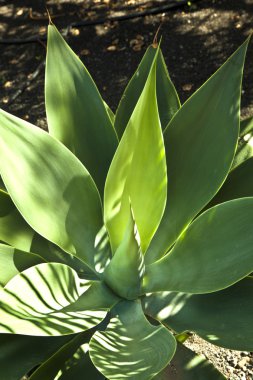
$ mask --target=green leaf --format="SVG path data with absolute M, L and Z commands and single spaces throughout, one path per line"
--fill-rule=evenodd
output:
M 79 59 L 67 44 L 57 30 L 55 26 L 49 24 L 48 31 L 48 46 L 47 53 L 45 93 L 46 97 L 46 109 L 49 129 L 49 133 L 58 139 L 72 151 L 81 161 L 91 174 L 102 195 L 107 172 L 118 143 L 116 133 L 113 127 L 109 116 L 96 86 L 87 70 Z
M 21 214 L 34 230 L 66 251 L 77 256 L 86 262 L 89 266 L 94 266 L 95 239 L 97 234 L 103 225 L 100 198 L 93 180 L 81 163 L 69 150 L 47 133 L 20 119 L 0 110 L 0 172 L 10 195 Z
M 222 187 L 216 195 L 206 207 L 209 208 L 215 205 L 220 203 L 238 198 L 249 197 L 253 196 L 253 156 L 249 159 L 248 159 L 231 171 L 226 181 Z
M 146 293 L 166 290 L 171 291 L 178 291 L 190 293 L 207 293 L 219 290 L 229 286 L 243 278 L 253 270 L 253 236 L 252 232 L 253 224 L 253 198 L 243 198 L 224 203 L 216 206 L 208 210 L 197 218 L 181 236 L 169 254 L 158 261 L 146 267 L 146 277 L 144 277 L 144 292 Z
M 116 306 L 113 310 L 113 316 L 108 326 L 104 332 L 98 330 L 93 336 L 90 343 L 90 357 L 96 367 L 106 378 L 113 379 L 122 379 L 149 380 L 166 366 L 173 356 L 176 348 L 176 341 L 172 334 L 162 325 L 154 326 L 149 323 L 142 312 L 141 304 L 137 301 L 123 301 Z
M 79 259 L 67 253 L 59 248 L 36 233 L 26 222 L 18 211 L 7 192 L 0 191 L 0 240 L 20 250 L 34 252 L 42 257 L 44 260 L 37 261 L 36 264 L 43 261 L 52 262 L 59 262 L 70 266 L 86 279 L 97 279 L 97 278 L 93 271 Z M 101 248 L 96 254 L 100 257 L 95 256 L 98 264 L 107 257 L 105 250 Z M 104 234 L 101 238 L 105 239 Z M 18 257 L 15 254 L 15 259 Z
M 243 67 L 246 49 L 249 41 L 248 39 L 204 85 L 187 100 L 172 120 L 164 132 L 164 140 L 166 151 L 168 174 L 168 184 L 167 203 L 163 219 L 146 255 L 146 263 L 151 263 L 163 256 L 190 222 L 213 197 L 224 181 L 229 171 L 235 152 L 239 129 L 239 115 L 241 84 Z
M 111 121 L 112 125 L 114 125 L 115 117 L 114 113 L 113 112 L 109 106 L 108 106 L 106 102 L 104 102 L 104 105 L 108 115 Z
M 240 125 L 240 137 L 242 137 L 249 133 L 251 133 L 253 129 L 253 118 L 252 116 L 245 119 L 241 120 Z
M 141 62 L 125 90 L 116 113 L 115 122 L 115 128 L 120 138 L 121 138 L 144 88 L 146 82 L 155 56 L 158 48 L 155 48 L 151 45 L 147 50 Z M 164 129 L 174 114 L 180 107 L 180 102 L 174 86 L 170 79 L 166 65 L 160 48 L 159 49 L 156 72 L 157 82 L 156 88 L 159 114 L 162 127 Z
M 159 224 L 165 207 L 167 182 L 166 164 L 164 147 L 157 106 L 155 86 L 156 86 L 156 56 L 147 81 L 141 96 L 133 113 L 113 159 L 106 181 L 104 201 L 105 207 L 105 223 L 108 230 L 113 253 L 115 253 L 123 238 L 129 218 L 129 198 L 130 200 L 140 237 L 142 252 L 145 252 Z
M 137 236 L 138 232 L 135 224 L 133 215 L 130 213 L 129 222 L 125 232 L 123 240 L 120 244 L 108 266 L 106 268 L 103 275 L 103 279 L 114 292 L 124 298 L 129 299 L 135 299 L 140 295 L 141 285 L 141 281 L 145 270 L 144 265 L 144 258 L 137 241 Z
M 193 352 L 182 344 L 178 343 L 177 346 L 177 350 L 172 360 L 170 365 L 166 367 L 163 371 L 153 378 L 155 380 L 225 380 L 225 377 L 206 359 L 204 355 L 198 355 Z
M 81 345 L 87 342 L 87 336 L 84 332 L 76 336 L 70 341 L 65 344 L 37 369 L 29 378 L 29 380 L 54 380 L 60 369 L 64 367 L 65 362 L 74 355 Z
M 72 339 L 72 336 L 52 337 L 38 337 L 4 334 L 0 334 L 0 358 L 1 378 L 4 380 L 18 380 L 36 366 L 47 359 L 56 351 L 69 340 Z
M 25 221 L 20 214 L 16 208 L 8 194 L 5 192 L 0 190 L 0 241 L 4 242 L 15 247 L 26 251 L 30 251 L 31 245 L 32 240 L 34 235 L 34 231 L 31 228 Z
M 156 293 L 144 298 L 143 303 L 144 309 L 146 313 L 168 325 L 176 331 L 180 332 L 186 330 L 195 332 L 204 339 L 216 345 L 231 349 L 245 351 L 252 351 L 253 347 L 252 323 L 253 305 L 253 300 L 252 296 L 253 288 L 253 278 L 248 277 L 228 288 L 214 293 L 202 295 L 195 295 L 171 292 Z
M 40 256 L 13 248 L 13 247 L 2 244 L 0 244 L 0 269 L 1 267 L 0 276 L 0 287 L 6 285 L 8 281 L 9 281 L 17 274 L 32 266 L 45 262 Z
M 57 377 L 57 380 L 84 380 L 84 374 L 87 379 L 96 380 L 105 380 L 104 376 L 97 370 L 91 361 L 87 348 L 83 346 L 78 350 L 73 357 L 73 359 L 67 362 L 67 366 L 66 370 L 62 369 L 60 377 Z
M 45 263 L 32 267 L 17 275 L 11 280 L 7 284 L 4 289 L 0 289 L 0 332 L 5 333 L 42 336 L 59 335 L 66 335 L 84 331 L 93 327 L 101 322 L 106 317 L 106 312 L 104 308 L 100 308 L 75 312 L 70 306 L 67 311 L 64 310 L 67 306 L 75 303 L 85 292 L 91 285 L 90 281 L 80 280 L 75 271 L 66 265 L 53 263 L 49 264 Z

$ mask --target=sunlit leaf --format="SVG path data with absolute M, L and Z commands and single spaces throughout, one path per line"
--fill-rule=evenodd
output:
M 143 305 L 146 313 L 168 325 L 176 331 L 193 331 L 203 338 L 211 343 L 231 349 L 245 351 L 252 351 L 253 347 L 253 337 L 250 332 L 252 323 L 253 303 L 252 293 L 253 291 L 253 278 L 248 277 L 228 288 L 214 293 L 202 295 L 195 295 L 171 292 L 155 293 L 143 299 Z
M 117 146 L 117 136 L 98 90 L 89 73 L 80 60 L 70 48 L 57 30 L 54 25 L 49 25 L 48 30 L 48 42 L 46 72 L 46 107 L 49 133 L 65 144 L 81 161 L 91 174 L 102 195 L 106 176 L 109 166 Z
M 242 74 L 245 54 L 248 43 L 248 39 L 204 85 L 187 100 L 171 121 L 164 133 L 164 140 L 166 152 L 168 175 L 168 188 L 166 209 L 162 221 L 146 255 L 146 262 L 150 263 L 164 255 L 189 223 L 212 198 L 225 180 L 230 168 L 236 147 L 239 130 L 240 113 L 239 112 Z
M 225 377 L 206 359 L 204 355 L 198 355 L 193 352 L 182 344 L 178 343 L 177 346 L 177 350 L 170 364 L 163 371 L 153 378 L 155 380 L 225 380 Z
M 1 378 L 4 380 L 20 380 L 22 376 L 28 373 L 33 368 L 50 357 L 54 352 L 58 350 L 73 337 L 72 336 L 52 337 L 37 337 L 18 335 L 0 334 L 0 358 Z
M 157 228 L 162 216 L 165 207 L 167 182 L 166 164 L 164 147 L 157 106 L 156 95 L 155 91 L 156 81 L 155 60 L 148 78 L 148 79 L 116 152 L 109 170 L 105 187 L 105 223 L 109 233 L 113 254 L 116 251 L 123 238 L 129 218 L 129 198 L 130 200 L 140 237 L 142 251 L 145 252 Z
M 145 85 L 147 79 L 152 65 L 153 60 L 158 49 L 151 45 L 147 50 L 141 62 L 133 76 L 129 82 L 124 92 L 117 110 L 115 120 L 115 128 L 120 138 L 123 134 Z M 180 107 L 180 102 L 174 86 L 170 79 L 166 65 L 160 48 L 159 49 L 156 72 L 157 82 L 156 88 L 159 113 L 162 128 L 164 129 L 174 114 Z
M 24 121 L 0 110 L 0 172 L 10 195 L 22 215 L 35 231 L 67 251 L 76 255 L 90 265 L 94 266 L 95 239 L 98 232 L 103 226 L 99 194 L 91 177 L 78 159 L 65 147 L 45 132 Z
M 253 236 L 252 232 L 253 224 L 253 198 L 243 198 L 223 203 L 208 210 L 197 218 L 181 236 L 174 247 L 168 255 L 156 262 L 146 267 L 146 276 L 144 279 L 144 288 L 146 293 L 166 290 L 171 291 L 178 291 L 190 293 L 206 293 L 216 291 L 225 288 L 246 276 L 253 270 Z
M 93 336 L 90 343 L 90 353 L 91 359 L 96 367 L 106 378 L 113 379 L 122 379 L 149 380 L 166 366 L 173 356 L 176 348 L 176 341 L 172 334 L 162 325 L 156 326 L 151 325 L 144 316 L 140 303 L 137 301 L 123 301 L 116 306 L 113 310 L 113 316 L 108 326 L 105 331 L 97 331 Z
M 42 264 L 32 267 L 17 275 L 11 280 L 7 284 L 4 289 L 0 289 L 0 332 L 5 333 L 44 336 L 55 335 L 67 335 L 87 330 L 100 323 L 106 315 L 106 310 L 102 307 L 95 309 L 87 309 L 77 312 L 71 309 L 70 305 L 75 303 L 80 297 L 84 297 L 84 293 L 91 285 L 90 281 L 80 280 L 75 271 L 66 265 L 53 263 L 51 264 Z M 67 307 L 67 311 L 63 310 Z
M 104 280 L 115 293 L 127 299 L 136 299 L 140 294 L 141 286 L 141 282 L 144 272 L 144 259 L 141 250 L 137 241 L 137 237 L 138 231 L 134 228 L 136 227 L 133 216 L 129 211 L 129 222 L 122 241 L 109 264 L 106 268 L 103 275 Z

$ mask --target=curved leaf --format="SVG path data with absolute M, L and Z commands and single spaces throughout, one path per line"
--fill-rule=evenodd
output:
M 86 343 L 88 341 L 88 337 L 83 333 L 76 336 L 70 341 L 65 344 L 46 361 L 29 377 L 29 380 L 54 380 L 60 369 L 64 366 L 66 361 L 72 357 L 82 344 Z
M 124 298 L 129 299 L 136 299 L 140 295 L 141 285 L 141 281 L 145 270 L 144 265 L 144 259 L 137 240 L 136 234 L 138 234 L 133 216 L 130 212 L 129 222 L 122 241 L 115 253 L 112 259 L 106 268 L 103 275 L 103 279 L 114 292 Z
M 32 240 L 34 235 L 34 232 L 31 227 L 27 224 L 18 211 L 9 196 L 6 192 L 0 190 L 0 241 L 16 247 L 16 248 L 21 249 L 26 251 L 30 251 L 31 245 Z
M 95 273 L 83 262 L 76 257 L 72 256 L 39 235 L 29 226 L 18 211 L 7 192 L 0 191 L 0 240 L 16 248 L 17 249 L 34 253 L 39 254 L 42 259 L 36 262 L 37 265 L 40 262 L 59 262 L 70 266 L 77 271 L 77 273 L 87 279 L 97 279 Z M 95 256 L 97 263 L 97 265 L 108 256 L 103 248 L 95 254 L 99 253 L 99 257 Z M 16 254 L 14 258 L 18 258 Z M 26 269 L 24 266 L 22 270 Z M 9 258 L 5 257 L 4 260 Z
M 155 380 L 225 380 L 225 377 L 206 359 L 204 355 L 197 355 L 192 351 L 183 345 L 179 343 L 177 345 L 177 350 L 169 366 L 166 367 L 163 371 L 153 378 Z
M 146 255 L 146 263 L 151 263 L 164 255 L 189 223 L 212 198 L 223 183 L 229 171 L 232 162 L 236 147 L 239 129 L 239 110 L 242 74 L 245 54 L 249 39 L 247 40 L 210 79 L 184 103 L 164 132 L 164 140 L 166 151 L 168 174 L 168 183 L 167 204 L 163 218 Z
M 16 249 L 12 247 L 2 244 L 0 244 L 0 269 L 1 267 L 0 276 L 0 287 L 6 285 L 8 281 L 9 281 L 17 274 L 23 271 L 28 268 L 44 262 L 43 258 L 35 254 L 30 253 Z
M 42 362 L 46 360 L 72 338 L 72 336 L 52 337 L 37 337 L 18 335 L 0 334 L 0 358 L 1 378 L 4 380 L 18 380 L 32 369 Z
M 110 379 L 122 379 L 149 380 L 166 366 L 173 356 L 176 348 L 176 341 L 172 334 L 162 325 L 154 326 L 149 323 L 142 312 L 141 304 L 136 301 L 123 301 L 116 306 L 113 310 L 113 316 L 108 326 L 104 332 L 98 330 L 93 336 L 90 343 L 90 357 L 97 369 L 106 377 Z
M 113 253 L 115 252 L 122 240 L 126 229 L 129 218 L 129 199 L 130 199 L 135 219 L 140 236 L 140 242 L 143 253 L 145 252 L 157 228 L 162 216 L 164 210 L 166 199 L 166 187 L 167 179 L 165 153 L 162 134 L 157 107 L 156 95 L 155 91 L 156 79 L 155 64 L 156 56 L 144 89 L 121 140 L 110 167 L 106 181 L 104 201 L 105 207 L 105 222 L 109 235 Z
M 165 290 L 172 291 L 178 291 L 190 293 L 207 293 L 219 290 L 229 286 L 243 278 L 253 270 L 253 236 L 252 232 L 253 224 L 253 198 L 243 198 L 223 203 L 208 210 L 197 218 L 181 236 L 169 254 L 158 261 L 146 267 L 146 276 L 144 279 L 144 290 L 146 293 Z
M 66 335 L 75 333 L 89 329 L 98 324 L 105 318 L 106 312 L 104 308 L 100 308 L 75 312 L 69 306 L 67 311 L 64 310 L 67 306 L 75 303 L 80 297 L 84 297 L 84 293 L 90 287 L 91 283 L 87 281 L 79 279 L 75 271 L 66 265 L 53 263 L 55 264 L 42 264 L 32 267 L 17 275 L 0 291 L 0 332 L 5 333 L 42 336 L 59 335 Z
M 231 349 L 243 351 L 252 351 L 253 347 L 252 323 L 253 307 L 253 300 L 252 296 L 253 290 L 253 278 L 248 277 L 228 288 L 214 293 L 202 295 L 192 295 L 183 293 L 167 292 L 153 294 L 143 299 L 143 306 L 146 313 L 166 324 L 178 332 L 185 331 L 193 331 L 206 340 L 216 345 Z
M 49 129 L 49 133 L 55 137 L 68 147 L 80 160 L 92 175 L 102 195 L 106 176 L 109 166 L 117 146 L 117 136 L 98 90 L 89 73 L 80 60 L 70 48 L 57 30 L 55 26 L 49 24 L 48 31 L 48 40 L 46 70 L 46 83 L 45 88 L 47 117 Z
M 246 118 L 242 120 L 241 119 L 240 126 L 240 137 L 242 137 L 249 133 L 251 133 L 253 130 L 253 116 Z
M 231 171 L 227 179 L 222 187 L 216 195 L 206 207 L 206 209 L 220 203 L 238 198 L 249 197 L 253 196 L 253 157 L 251 157 Z
M 149 46 L 136 71 L 127 86 L 123 94 L 115 116 L 115 128 L 120 138 L 121 138 L 144 88 L 147 79 L 152 65 L 153 60 L 156 54 L 157 50 L 153 45 Z M 159 113 L 162 129 L 164 129 L 174 114 L 180 107 L 180 102 L 174 86 L 169 76 L 167 68 L 160 48 L 158 48 L 159 52 L 158 52 L 156 72 L 157 83 L 156 87 L 158 106 Z
M 58 245 L 63 249 L 79 257 L 89 265 L 94 267 L 95 237 L 103 225 L 100 198 L 93 180 L 81 163 L 68 149 L 45 132 L 22 120 L 0 110 L 0 172 L 11 197 L 20 212 L 28 223 L 40 234 L 47 239 Z

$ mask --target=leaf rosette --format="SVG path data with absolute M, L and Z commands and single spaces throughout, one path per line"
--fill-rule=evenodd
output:
M 210 363 L 196 355 L 179 342 L 178 336 L 187 331 L 195 332 L 211 343 L 237 350 L 253 350 L 253 336 L 250 332 L 252 310 L 253 220 L 252 154 L 248 143 L 252 129 L 250 119 L 241 124 L 240 138 L 249 137 L 237 146 L 240 126 L 240 97 L 243 68 L 248 40 L 234 53 L 215 74 L 181 106 L 177 93 L 168 73 L 160 46 L 150 46 L 124 92 L 115 115 L 105 103 L 86 68 L 64 40 L 54 25 L 49 24 L 45 90 L 49 134 L 4 111 L 0 110 L 0 173 L 2 181 L 0 192 L 0 260 L 2 268 L 0 275 L 0 369 L 5 379 L 17 380 L 26 373 L 31 380 L 82 379 L 84 374 L 92 379 L 178 379 L 170 364 L 177 368 L 180 379 L 220 379 L 225 378 Z

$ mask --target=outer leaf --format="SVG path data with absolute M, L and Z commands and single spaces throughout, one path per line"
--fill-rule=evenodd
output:
M 131 204 L 140 237 L 142 251 L 145 252 L 157 228 L 162 216 L 164 210 L 166 199 L 166 187 L 167 180 L 165 154 L 162 134 L 157 107 L 155 90 L 156 80 L 155 60 L 141 96 L 134 111 L 111 164 L 107 178 L 105 188 L 105 223 L 109 233 L 112 249 L 114 253 L 121 242 L 126 229 L 129 218 L 129 199 L 131 199 Z
M 115 254 L 104 272 L 103 279 L 114 292 L 124 298 L 129 299 L 136 299 L 140 294 L 141 286 L 141 282 L 144 272 L 144 260 L 143 255 L 138 244 L 136 235 L 138 232 L 135 228 L 136 226 L 134 222 L 133 215 L 130 215 L 129 221 L 123 240 L 116 251 Z
M 102 308 L 87 310 L 76 312 L 69 307 L 67 311 L 64 310 L 65 307 L 76 302 L 90 286 L 89 282 L 84 280 L 81 282 L 74 270 L 67 266 L 62 264 L 40 264 L 30 268 L 13 278 L 0 293 L 0 302 L 1 306 L 0 313 L 0 332 L 6 333 L 30 335 L 42 336 L 57 335 L 66 335 L 86 330 L 100 323 L 106 315 L 106 311 Z
M 253 129 L 253 118 L 252 116 L 245 119 L 241 120 L 240 127 L 240 137 L 242 137 L 249 133 L 252 133 Z
M 96 187 L 90 175 L 77 158 L 65 147 L 46 133 L 38 128 L 1 110 L 0 115 L 0 172 L 10 195 L 19 210 L 28 223 L 40 234 L 65 250 L 76 255 L 91 266 L 93 265 L 95 248 L 94 249 L 95 238 L 102 226 L 101 203 Z
M 17 274 L 32 266 L 45 262 L 40 256 L 31 253 L 25 252 L 3 244 L 0 244 L 0 269 L 1 267 L 0 276 L 0 287 L 6 285 L 8 281 L 12 278 Z
M 197 355 L 189 349 L 182 344 L 178 343 L 176 353 L 173 358 L 170 365 L 166 367 L 163 371 L 153 378 L 155 380 L 219 380 L 225 380 L 225 377 L 202 355 Z
M 48 43 L 46 73 L 46 107 L 49 129 L 49 133 L 65 144 L 81 161 L 92 175 L 102 195 L 106 176 L 109 166 L 117 146 L 117 137 L 101 97 L 96 86 L 87 70 L 79 59 L 70 48 L 57 30 L 55 26 L 49 24 L 48 31 Z
M 249 39 L 247 40 L 210 79 L 190 98 L 182 106 L 164 132 L 164 137 L 169 178 L 166 210 L 158 230 L 151 244 L 146 256 L 146 262 L 152 262 L 164 255 L 189 223 L 216 193 L 227 175 L 232 162 L 237 142 L 239 127 L 239 114 L 241 83 L 245 54 Z
M 69 265 L 78 272 L 78 274 L 87 279 L 97 279 L 97 278 L 93 271 L 80 260 L 73 256 L 68 254 L 39 235 L 28 225 L 16 208 L 10 197 L 7 193 L 0 190 L 0 240 L 20 250 L 32 252 L 36 252 L 44 260 L 37 261 L 36 264 L 46 261 L 49 262 L 57 262 Z M 104 249 L 98 249 L 99 257 L 103 255 L 103 259 L 106 258 Z M 4 255 L 4 260 L 10 258 L 10 255 Z M 17 253 L 15 256 L 15 262 L 17 262 Z M 96 258 L 99 263 L 102 259 Z M 23 271 L 26 267 L 21 267 Z M 100 241 L 98 247 L 102 243 Z M 18 273 L 16 270 L 14 274 Z M 8 266 L 12 264 L 9 263 Z M 19 253 L 18 257 L 20 257 Z
M 148 380 L 164 368 L 173 356 L 176 348 L 176 341 L 170 332 L 163 325 L 154 326 L 149 323 L 143 314 L 140 303 L 136 301 L 123 301 L 114 308 L 114 315 L 105 331 L 101 332 L 97 331 L 92 337 L 90 345 L 90 353 L 91 359 L 99 371 L 103 373 L 106 378 L 110 379 L 121 379 Z
M 1 378 L 4 380 L 18 380 L 30 370 L 48 358 L 63 345 L 72 338 L 72 336 L 54 337 L 35 337 L 18 335 L 0 334 L 0 358 Z
M 7 193 L 0 190 L 0 241 L 4 242 L 17 248 L 29 251 L 34 234 L 34 232 L 31 228 L 25 221 L 17 210 L 11 199 Z
M 146 313 L 159 320 L 165 323 L 176 331 L 193 331 L 206 340 L 214 344 L 231 349 L 246 351 L 252 351 L 253 345 L 252 324 L 253 302 L 252 296 L 253 288 L 253 278 L 248 277 L 224 290 L 210 294 L 200 295 L 193 295 L 181 293 L 167 292 L 154 294 L 144 298 L 143 303 Z
M 84 332 L 76 336 L 70 341 L 63 346 L 52 356 L 46 361 L 30 376 L 29 380 L 54 380 L 59 371 L 64 365 L 67 360 L 72 357 L 79 347 L 87 341 L 87 337 Z
M 243 198 L 224 203 L 208 210 L 197 218 L 181 236 L 171 252 L 163 258 L 156 262 L 146 267 L 146 278 L 144 278 L 144 288 L 146 293 L 165 290 L 174 291 L 180 291 L 190 293 L 207 293 L 219 290 L 229 286 L 243 278 L 253 270 L 253 236 L 252 232 L 253 224 L 253 198 Z
M 65 370 L 61 370 L 62 374 L 58 378 L 57 376 L 57 380 L 83 380 L 85 373 L 85 375 L 87 379 L 98 380 L 105 380 L 104 376 L 95 368 L 89 356 L 89 353 L 85 351 L 85 349 L 81 347 L 76 353 L 74 358 L 73 359 L 69 364 L 68 362 L 68 368 Z
M 249 159 L 248 159 L 231 171 L 226 181 L 220 190 L 217 194 L 205 208 L 209 208 L 216 204 L 238 198 L 249 197 L 253 196 L 253 175 L 252 177 L 253 169 L 253 156 Z
M 115 128 L 120 138 L 122 136 L 142 92 L 148 77 L 157 49 L 151 45 L 147 50 L 140 64 L 125 90 L 116 113 L 115 124 Z M 174 86 L 170 79 L 166 65 L 160 48 L 157 59 L 157 83 L 156 88 L 158 104 L 159 114 L 162 127 L 164 129 L 174 114 L 180 107 L 180 102 Z

